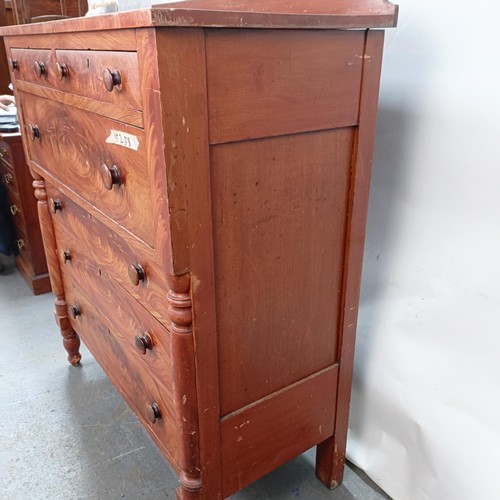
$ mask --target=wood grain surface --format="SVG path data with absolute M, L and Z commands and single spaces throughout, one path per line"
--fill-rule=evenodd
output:
M 103 369 L 122 394 L 169 461 L 178 469 L 178 454 L 172 390 L 172 377 L 170 357 L 170 333 L 151 317 L 143 314 L 142 307 L 127 297 L 125 293 L 103 273 L 99 274 L 98 269 L 76 264 L 62 268 L 62 274 L 68 307 L 77 306 L 80 310 L 80 315 L 71 320 L 72 325 L 92 352 Z M 150 332 L 155 341 L 155 347 L 144 356 L 138 353 L 134 345 L 134 335 L 145 331 Z M 147 418 L 146 406 L 154 401 L 159 405 L 162 417 L 152 425 Z
M 96 115 L 88 114 L 72 107 L 62 105 L 50 100 L 40 99 L 29 94 L 19 92 L 18 96 L 23 106 L 24 132 L 29 138 L 29 125 L 37 125 L 40 131 L 41 141 L 27 139 L 25 144 L 29 152 L 28 157 L 72 189 L 112 220 L 121 225 L 150 245 L 154 246 L 155 222 L 151 216 L 153 212 L 154 200 L 151 194 L 152 185 L 147 164 L 144 160 L 146 145 L 145 135 L 143 130 Z M 119 166 L 123 181 L 121 185 L 108 190 L 104 186 L 100 171 L 102 164 Z M 138 142 L 138 151 L 106 141 L 113 130 L 136 137 Z M 78 168 L 71 168 L 77 164 Z
M 221 427 L 222 441 L 223 485 L 223 496 L 227 497 L 299 454 L 305 451 L 323 438 L 333 434 L 335 407 L 326 395 L 335 393 L 338 375 L 338 366 L 333 366 L 270 396 L 242 410 L 223 419 Z
M 364 38 L 364 32 L 319 31 L 225 30 L 209 30 L 207 34 L 208 96 L 210 127 L 210 140 L 212 144 L 356 125 L 358 116 L 358 105 Z
M 167 285 L 166 277 L 161 265 L 156 262 L 156 256 L 149 247 L 134 239 L 125 240 L 73 202 L 60 190 L 49 185 L 47 189 L 49 199 L 58 199 L 64 208 L 52 217 L 58 245 L 59 258 L 62 259 L 62 253 L 67 250 L 71 256 L 71 263 L 81 263 L 88 266 L 94 265 L 111 277 L 128 293 L 141 303 L 154 317 L 168 328 L 170 324 L 168 317 L 168 303 L 165 296 Z M 129 265 L 140 264 L 145 271 L 145 280 L 136 286 L 131 283 L 128 274 Z
M 225 415 L 335 363 L 337 359 L 337 338 L 342 280 L 347 202 L 353 143 L 353 128 L 288 136 L 212 147 L 211 155 L 217 312 L 221 403 L 221 414 Z
M 22 28 L 12 27 L 0 29 L 0 36 L 17 34 L 56 33 L 118 29 L 155 26 L 187 27 L 270 28 L 340 29 L 355 28 L 376 28 L 396 26 L 398 10 L 396 6 L 385 0 L 338 0 L 334 2 L 326 0 L 319 0 L 313 3 L 308 0 L 232 0 L 228 2 L 221 0 L 189 0 L 181 2 L 172 2 L 149 9 L 105 15 L 92 18 L 80 18 L 28 26 Z

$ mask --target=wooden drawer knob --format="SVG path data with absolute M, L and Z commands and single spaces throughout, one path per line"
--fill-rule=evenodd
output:
M 121 90 L 121 85 L 122 81 L 120 71 L 116 69 L 112 71 L 107 68 L 103 72 L 103 77 L 104 85 L 107 91 L 112 92 L 115 87 L 119 90 Z
M 50 202 L 51 210 L 55 215 L 58 211 L 62 211 L 62 204 L 59 200 L 51 199 Z
M 16 241 L 16 244 L 19 251 L 21 251 L 26 245 L 26 244 L 25 240 L 21 238 Z
M 109 168 L 106 164 L 102 164 L 101 169 L 101 176 L 104 186 L 107 190 L 111 190 L 114 185 L 121 185 L 122 181 L 120 169 L 115 165 Z
M 146 415 L 149 421 L 154 424 L 155 423 L 157 419 L 161 419 L 162 418 L 160 409 L 157 403 L 153 402 L 154 403 L 147 404 L 146 407 Z
M 63 250 L 63 259 L 64 263 L 68 263 L 67 262 L 72 260 L 72 258 L 71 254 L 69 250 L 65 250 L 64 252 Z
M 82 314 L 79 307 L 75 305 L 73 306 L 71 306 L 69 311 L 72 318 L 75 319 Z
M 37 61 L 34 64 L 34 68 L 36 76 L 40 77 L 39 78 L 45 75 L 47 75 L 47 69 L 45 63 Z
M 37 141 L 41 141 L 41 134 L 38 125 L 29 124 L 28 126 L 29 130 L 29 135 L 32 141 L 39 140 Z
M 7 173 L 3 175 L 4 183 L 7 185 L 11 185 L 13 181 L 13 176 L 9 173 Z
M 21 211 L 20 210 L 19 207 L 15 204 L 14 204 L 10 206 L 10 211 L 13 216 L 14 216 Z
M 56 62 L 56 71 L 58 79 L 61 80 L 68 77 L 69 75 L 69 69 L 66 63 L 64 63 Z
M 19 70 L 19 62 L 17 59 L 13 59 L 9 58 L 8 61 L 9 67 L 11 71 Z
M 146 350 L 152 350 L 153 348 L 153 342 L 151 336 L 146 331 L 142 336 L 136 335 L 135 338 L 135 345 L 139 352 L 144 355 L 146 354 Z
M 145 280 L 145 272 L 143 267 L 139 264 L 130 264 L 128 270 L 128 274 L 130 281 L 134 286 L 138 286 L 140 282 L 144 282 Z

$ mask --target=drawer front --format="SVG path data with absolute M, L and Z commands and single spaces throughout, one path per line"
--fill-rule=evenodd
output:
M 142 101 L 140 89 L 137 52 L 129 52 L 66 50 L 56 50 L 54 54 L 51 50 L 37 49 L 13 49 L 11 51 L 11 59 L 15 61 L 17 68 L 13 73 L 16 79 L 74 94 L 100 101 L 138 110 L 142 109 Z
M 20 92 L 29 158 L 39 164 L 42 168 L 91 204 L 108 217 L 152 246 L 154 222 L 150 181 L 145 150 L 145 135 L 143 130 L 68 106 L 32 95 Z M 119 144 L 105 142 L 112 135 L 114 131 L 134 137 L 137 142 L 137 151 Z
M 13 164 L 12 155 L 10 148 L 6 142 L 0 141 L 0 163 L 7 163 L 11 168 Z
M 22 230 L 23 232 L 27 232 L 26 225 L 26 220 L 24 212 L 23 207 L 19 198 L 13 193 L 9 191 L 9 210 L 13 221 L 17 231 Z
M 172 381 L 169 342 L 169 332 L 164 328 L 110 279 L 95 268 L 74 264 L 63 268 L 62 273 L 67 303 L 72 325 L 93 354 L 103 369 L 120 391 L 153 438 L 171 461 L 177 462 L 178 458 L 174 409 L 172 394 Z M 152 350 L 146 349 L 145 355 L 135 347 L 135 335 L 143 336 L 147 332 L 152 340 Z M 160 414 L 153 423 L 151 419 L 151 407 L 155 403 Z M 77 315 L 73 317 L 74 312 L 73 308 L 78 308 Z
M 65 267 L 71 263 L 78 265 L 82 264 L 98 266 L 101 270 L 117 281 L 120 285 L 146 308 L 160 321 L 165 325 L 170 326 L 167 313 L 168 305 L 166 298 L 167 284 L 165 274 L 153 258 L 152 251 L 135 239 L 127 242 L 103 224 L 91 217 L 87 212 L 67 198 L 60 190 L 54 188 L 49 185 L 47 191 L 50 204 L 54 199 L 60 203 L 61 209 L 54 213 L 52 218 L 58 244 L 61 267 Z M 134 280 L 137 276 L 137 269 L 136 265 L 141 267 L 144 273 L 144 279 Z
M 11 165 L 4 161 L 0 161 L 0 176 L 1 180 L 8 189 L 8 191 L 13 193 L 17 196 L 19 196 L 19 190 L 16 177 L 14 173 L 13 169 Z

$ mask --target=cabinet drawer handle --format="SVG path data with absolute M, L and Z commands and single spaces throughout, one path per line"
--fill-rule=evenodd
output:
M 25 240 L 21 238 L 16 241 L 16 244 L 19 251 L 21 251 L 26 245 L 26 244 Z
M 66 63 L 64 63 L 56 62 L 56 70 L 58 79 L 61 80 L 68 77 L 69 75 L 69 69 Z
M 104 186 L 107 190 L 111 190 L 114 184 L 118 186 L 122 184 L 122 179 L 120 170 L 117 165 L 112 165 L 112 167 L 108 167 L 106 164 L 102 164 L 100 169 L 102 181 Z
M 11 185 L 13 180 L 13 176 L 9 173 L 5 173 L 3 178 L 6 185 Z
M 130 264 L 128 270 L 128 274 L 130 281 L 134 286 L 138 286 L 140 282 L 144 282 L 145 280 L 145 272 L 143 267 L 139 264 Z
M 67 262 L 72 260 L 72 258 L 71 254 L 69 250 L 65 250 L 64 252 L 63 250 L 63 259 L 64 263 L 68 263 Z
M 10 70 L 12 71 L 19 70 L 19 62 L 17 59 L 13 59 L 9 58 L 8 61 Z
M 51 211 L 55 214 L 59 211 L 62 211 L 62 204 L 60 200 L 51 199 L 50 202 L 51 207 Z
M 107 91 L 112 92 L 115 86 L 119 92 L 122 87 L 122 81 L 120 71 L 116 69 L 112 71 L 106 67 L 103 71 L 103 77 L 104 85 Z
M 29 124 L 29 135 L 32 141 L 38 140 L 40 143 L 41 139 L 41 134 L 38 125 Z
M 74 305 L 70 307 L 70 311 L 69 311 L 72 318 L 75 319 L 79 316 L 81 315 L 81 311 L 79 307 L 75 305 Z
M 15 204 L 14 204 L 10 206 L 10 211 L 13 216 L 15 216 L 20 211 L 19 207 Z
M 146 414 L 149 421 L 154 424 L 155 423 L 157 419 L 161 419 L 162 417 L 159 405 L 155 402 L 152 403 L 146 405 Z
M 135 345 L 139 352 L 144 355 L 146 354 L 146 350 L 152 350 L 153 348 L 153 342 L 151 337 L 149 333 L 145 332 L 142 336 L 136 335 L 135 338 Z
M 36 76 L 40 78 L 41 77 L 45 75 L 47 75 L 47 69 L 45 63 L 44 63 L 40 61 L 35 61 L 34 66 L 34 68 Z

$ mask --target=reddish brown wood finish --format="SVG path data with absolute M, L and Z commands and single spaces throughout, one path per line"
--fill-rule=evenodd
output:
M 224 418 L 221 425 L 223 468 L 223 496 L 227 497 L 311 447 L 325 436 L 330 436 L 333 432 L 335 407 L 324 394 L 336 390 L 338 374 L 337 366 L 332 366 L 320 372 Z
M 300 0 L 257 2 L 192 0 L 172 7 L 5 30 L 8 55 L 18 57 L 19 69 L 13 70 L 23 129 L 34 137 L 25 145 L 35 177 L 42 225 L 57 302 L 57 313 L 71 361 L 78 362 L 76 329 L 172 464 L 181 479 L 176 498 L 186 500 L 217 499 L 230 495 L 311 446 L 318 444 L 317 474 L 330 488 L 340 480 L 344 458 L 356 315 L 382 39 L 380 33 L 336 31 L 327 28 L 386 26 L 395 23 L 396 9 L 386 2 L 373 0 L 307 3 Z M 137 152 L 105 141 L 112 129 L 136 135 L 139 145 Z M 102 70 L 102 76 L 89 80 L 86 66 Z M 116 61 L 125 61 L 123 74 Z
M 32 179 L 24 155 L 20 133 L 14 134 L 0 134 L 0 174 L 3 182 L 7 185 L 10 207 L 16 231 L 16 244 L 18 252 L 16 259 L 16 264 L 24 279 L 35 295 L 41 294 L 50 291 L 50 282 L 38 217 L 36 200 L 33 194 Z
M 221 414 L 225 415 L 337 362 L 337 338 L 342 280 L 346 210 L 353 142 L 353 129 L 342 129 L 230 144 L 213 147 L 211 155 L 217 309 L 221 408 Z
M 5 53 L 5 48 L 4 44 L 3 39 L 0 39 L 0 94 L 7 94 L 8 86 L 10 82 L 10 78 L 8 69 L 7 60 Z M 5 2 L 4 0 L 0 0 L 0 27 L 5 26 L 12 23 L 8 21 Z
M 208 94 L 209 99 L 210 141 L 214 144 L 316 130 L 321 130 L 349 126 L 357 123 L 358 105 L 364 38 L 364 32 L 334 31 L 313 31 L 209 30 L 207 34 Z
M 324 484 L 332 489 L 341 483 L 344 469 L 354 351 L 362 268 L 371 168 L 374 139 L 373 131 L 375 126 L 384 35 L 384 31 L 367 31 L 364 55 L 365 62 L 362 79 L 358 128 L 355 147 L 349 201 L 349 213 L 345 259 L 340 335 L 341 341 L 339 383 L 337 394 L 337 412 L 335 422 L 335 432 L 333 436 L 318 446 L 316 472 Z

